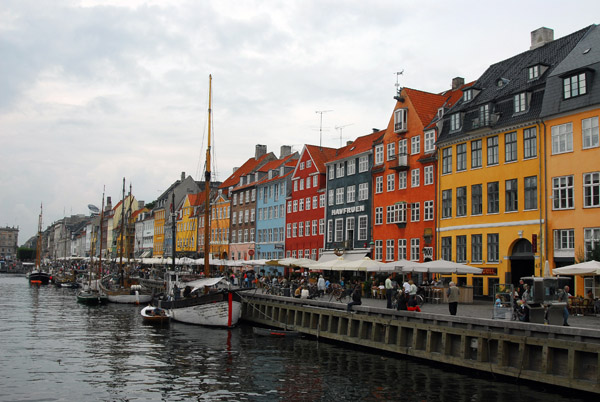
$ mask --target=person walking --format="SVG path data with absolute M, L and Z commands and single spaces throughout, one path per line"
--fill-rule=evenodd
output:
M 392 308 L 393 285 L 392 282 L 392 274 L 389 274 L 386 280 L 385 281 L 385 288 L 387 303 L 387 308 L 390 309 Z
M 326 287 L 325 281 L 323 275 L 320 275 L 318 281 L 317 280 L 317 285 L 319 296 L 320 297 L 324 295 Z
M 570 289 L 569 286 L 565 286 L 562 293 L 559 296 L 558 301 L 566 303 L 565 304 L 563 311 L 563 326 L 570 326 L 568 323 L 568 319 L 569 315 L 568 306 L 569 297 L 571 296 L 569 292 Z
M 458 288 L 454 282 L 450 282 L 447 292 L 449 307 L 449 311 L 450 315 L 456 315 L 457 311 L 458 300 L 459 298 L 460 292 Z

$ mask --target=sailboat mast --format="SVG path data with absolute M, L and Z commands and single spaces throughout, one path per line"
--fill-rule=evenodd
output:
M 98 271 L 100 277 L 102 274 L 102 251 L 103 229 L 103 225 L 104 209 L 105 191 L 105 187 L 103 188 L 102 205 L 100 217 L 100 233 L 99 250 L 99 254 Z
M 209 259 L 210 253 L 210 239 L 209 235 L 210 231 L 209 223 L 210 213 L 210 188 L 211 172 L 210 168 L 211 164 L 210 156 L 211 146 L 211 133 L 212 111 L 211 107 L 212 97 L 212 75 L 209 75 L 209 96 L 208 119 L 208 144 L 206 154 L 205 185 L 205 195 L 204 226 L 204 274 L 208 277 L 210 273 Z
M 39 269 L 41 265 L 41 256 L 42 234 L 42 220 L 43 204 L 41 204 L 40 207 L 40 211 L 38 225 L 38 233 L 36 245 L 36 269 Z
M 124 286 L 123 265 L 124 236 L 125 222 L 124 223 L 125 201 L 125 178 L 123 178 L 122 196 L 121 209 L 121 231 L 120 236 L 121 238 L 119 254 L 120 254 L 119 268 L 120 272 L 120 282 L 121 286 Z

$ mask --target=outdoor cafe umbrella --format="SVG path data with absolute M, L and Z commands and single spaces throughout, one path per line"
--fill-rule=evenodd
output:
M 557 274 L 572 275 L 600 275 L 600 262 L 592 260 L 593 261 L 588 261 L 559 268 L 553 269 L 553 273 Z
M 422 263 L 417 267 L 413 262 L 406 267 L 403 267 L 402 272 L 411 272 L 409 271 L 418 272 L 430 273 L 449 274 L 455 273 L 458 274 L 480 274 L 483 270 L 480 268 L 472 267 L 467 265 L 440 259 Z

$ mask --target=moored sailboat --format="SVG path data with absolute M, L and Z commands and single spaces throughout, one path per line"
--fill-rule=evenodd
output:
M 41 284 L 46 285 L 50 282 L 51 278 L 51 274 L 42 269 L 41 260 L 42 236 L 42 216 L 43 208 L 41 204 L 38 226 L 38 232 L 36 246 L 36 258 L 35 265 L 31 272 L 29 272 L 27 276 L 30 284 Z
M 232 327 L 237 324 L 241 316 L 241 308 L 240 289 L 232 289 L 231 284 L 223 277 L 209 278 L 210 274 L 209 258 L 210 254 L 209 228 L 210 206 L 211 154 L 211 126 L 212 112 L 211 108 L 212 96 L 212 76 L 209 76 L 208 136 L 208 142 L 206 154 L 205 180 L 204 237 L 204 278 L 189 282 L 182 283 L 178 286 L 186 288 L 183 297 L 180 297 L 179 290 L 171 280 L 171 276 L 168 277 L 167 294 L 173 292 L 173 296 L 168 300 L 155 300 L 154 304 L 161 308 L 167 309 L 173 320 L 191 324 L 222 327 Z M 175 223 L 173 222 L 172 250 L 174 263 L 176 239 Z

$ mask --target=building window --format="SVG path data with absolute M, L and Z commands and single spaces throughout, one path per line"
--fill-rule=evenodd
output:
M 367 229 L 368 217 L 365 215 L 363 215 L 358 217 L 358 224 L 359 228 L 358 235 L 358 239 L 356 240 L 366 240 L 367 238 Z
M 584 207 L 600 207 L 600 172 L 594 172 L 592 173 L 587 173 L 583 175 L 584 189 Z
M 319 235 L 323 235 L 324 233 L 325 225 L 325 221 L 322 217 L 320 220 L 319 218 Z
M 403 171 L 398 173 L 398 189 L 406 189 L 407 187 L 407 172 L 405 171 Z
M 495 233 L 496 234 L 487 234 L 487 258 L 488 262 L 499 262 L 499 234 Z
M 458 187 L 456 190 L 456 215 L 457 217 L 462 216 L 466 216 L 467 214 L 467 193 L 466 186 L 462 186 L 464 187 Z
M 466 169 L 467 162 L 466 153 L 466 144 L 464 143 L 462 144 L 458 144 L 456 147 L 456 171 L 465 171 Z
M 567 99 L 581 95 L 587 94 L 586 77 L 585 73 L 580 73 L 563 79 L 564 99 Z
M 573 134 L 572 123 L 567 123 L 551 127 L 552 145 L 552 154 L 558 154 L 573 151 Z
M 416 222 L 420 221 L 420 203 L 418 202 L 411 204 L 411 222 Z
M 350 159 L 352 160 L 347 161 L 347 175 L 353 175 L 355 174 L 356 166 L 356 160 L 354 159 Z M 316 185 L 317 184 L 313 185 L 316 186 Z
M 467 258 L 466 259 L 467 251 L 467 236 L 465 235 L 461 235 L 456 237 L 456 262 L 461 263 L 462 263 L 466 262 Z
M 471 142 L 471 168 L 481 168 L 482 166 L 482 140 L 475 140 Z
M 398 109 L 394 111 L 394 130 L 396 133 L 401 132 L 403 132 L 407 130 L 407 109 Z
M 395 189 L 395 174 L 393 173 L 387 175 L 387 190 L 388 192 L 396 190 Z
M 499 161 L 498 154 L 498 136 L 495 136 L 487 138 L 487 164 L 488 166 L 493 165 L 497 165 Z
M 391 160 L 395 158 L 395 142 L 391 142 L 387 144 L 387 160 Z
M 584 240 L 585 254 L 587 259 L 591 255 L 592 251 L 600 246 L 600 228 L 584 228 Z
M 325 206 L 325 194 L 320 194 L 319 197 L 319 206 L 320 208 L 324 208 Z
M 584 149 L 592 148 L 600 146 L 599 139 L 599 121 L 598 117 L 591 117 L 593 118 L 582 119 L 582 144 Z
M 383 152 L 384 152 L 383 148 L 383 144 L 379 144 L 375 146 L 375 165 L 378 165 L 383 163 L 384 161 L 384 156 Z
M 424 152 L 427 153 L 433 152 L 435 149 L 435 131 L 432 130 L 424 133 Z
M 418 238 L 412 238 L 411 241 L 411 261 L 419 261 L 420 259 L 420 239 Z
M 288 214 L 292 212 L 292 201 L 288 201 L 287 204 L 287 212 Z
M 390 224 L 393 223 L 406 223 L 407 211 L 407 203 L 403 202 L 399 202 L 392 205 L 387 206 L 386 211 L 386 223 Z
M 514 112 L 516 113 L 525 112 L 527 108 L 527 95 L 525 92 L 517 94 L 514 97 Z
M 337 178 L 344 177 L 345 173 L 345 166 L 344 162 L 343 162 L 336 165 L 336 176 Z
M 299 209 L 298 207 L 299 212 L 304 211 L 304 199 L 300 199 L 299 202 Z M 270 219 L 272 218 L 272 214 L 271 209 L 273 207 L 269 207 L 270 213 Z
M 452 238 L 450 237 L 442 237 L 442 246 L 441 244 L 442 259 L 448 261 L 452 261 Z
M 553 185 L 553 209 L 557 210 L 564 209 L 572 209 L 574 204 L 573 195 L 574 188 L 573 187 L 573 176 L 563 176 L 561 177 L 556 177 L 552 179 Z
M 376 225 L 380 225 L 383 224 L 383 207 L 376 207 L 375 210 L 375 223 Z
M 533 210 L 537 209 L 537 176 L 524 177 L 524 210 Z
M 314 220 L 312 220 L 312 235 L 314 236 L 318 234 L 318 223 L 316 219 Z
M 292 237 L 297 237 L 297 231 L 298 225 L 297 223 L 293 223 L 292 226 Z
M 406 260 L 407 258 L 407 243 L 406 239 L 398 239 L 398 260 Z
M 487 184 L 487 195 L 488 203 L 487 214 L 499 213 L 499 182 L 491 182 Z
M 317 209 L 318 207 L 318 203 L 317 196 L 313 196 L 312 199 L 312 209 Z M 283 218 L 283 213 L 282 216 Z
M 505 133 L 505 162 L 513 162 L 517 160 L 517 132 Z
M 335 233 L 334 242 L 338 243 L 343 241 L 343 218 L 338 218 L 340 219 L 335 219 Z
M 317 187 L 318 185 L 318 175 L 314 175 L 316 176 L 313 176 L 313 187 Z M 283 196 L 283 193 L 282 194 Z
M 310 159 L 306 161 L 306 168 L 310 168 L 312 166 L 312 162 Z
M 429 200 L 424 202 L 424 221 L 432 221 L 434 218 L 434 204 L 433 200 Z
M 537 156 L 537 135 L 536 128 L 532 127 L 524 130 L 523 143 L 524 141 L 524 159 L 533 158 Z
M 335 193 L 333 189 L 329 189 L 331 190 L 328 190 L 328 206 L 333 206 L 335 203 Z M 294 204 L 296 204 L 296 201 L 294 201 Z M 295 206 L 294 208 L 294 213 L 295 211 Z
M 411 138 L 411 153 L 412 155 L 419 154 L 420 152 L 420 137 L 421 136 L 417 135 Z
M 386 242 L 386 261 L 394 261 L 394 257 L 395 241 L 392 239 L 387 239 Z
M 434 179 L 433 166 L 434 165 L 424 166 L 424 185 L 429 185 L 433 184 Z
M 406 155 L 408 154 L 407 149 L 407 139 L 403 139 L 398 141 L 398 150 L 397 154 L 400 155 Z
M 555 251 L 567 251 L 574 252 L 575 247 L 574 234 L 574 229 L 563 229 L 561 230 L 554 230 L 554 247 Z
M 381 261 L 382 260 L 383 246 L 383 241 L 381 240 L 375 240 L 375 260 Z
M 517 179 L 511 179 L 505 181 L 505 212 L 513 212 L 518 210 L 518 184 Z
M 451 218 L 452 216 L 452 190 L 450 189 L 448 190 L 443 190 L 442 193 L 442 218 Z
M 420 169 L 418 168 L 411 170 L 411 187 L 419 187 L 420 185 Z
M 299 222 L 298 225 L 298 237 L 303 237 L 304 235 L 304 222 Z
M 376 194 L 384 192 L 383 191 L 383 176 L 377 176 L 375 180 L 375 192 Z
M 455 131 L 460 130 L 461 126 L 461 117 L 460 113 L 455 113 L 450 116 L 450 131 Z
M 471 185 L 471 201 L 472 209 L 471 214 L 474 215 L 481 215 L 482 213 L 482 186 L 481 184 Z
M 444 148 L 442 151 L 442 174 L 447 174 L 452 173 L 452 149 L 453 148 L 449 147 L 448 148 Z
M 329 169 L 329 180 L 333 180 L 335 177 L 335 169 L 334 165 L 330 165 L 328 171 Z M 294 190 L 296 190 L 296 187 L 294 187 Z M 296 184 L 295 182 L 294 185 Z
M 332 242 L 333 238 L 333 219 L 332 221 L 331 219 L 327 221 L 327 242 L 330 243 Z
M 540 72 L 539 64 L 528 68 L 528 80 L 533 80 L 539 78 Z
M 489 104 L 484 104 L 486 105 L 481 105 L 479 108 L 479 127 L 483 127 L 489 125 L 490 121 L 490 109 Z
M 366 172 L 368 169 L 368 155 L 364 155 L 364 156 L 359 157 L 359 173 L 364 172 Z
M 355 202 L 355 185 L 353 185 L 347 187 L 346 192 L 347 203 L 350 203 Z
M 341 187 L 336 189 L 336 205 L 340 205 L 344 203 L 344 187 Z
M 359 184 L 358 201 L 368 200 L 368 183 L 361 183 Z
M 477 234 L 475 235 L 471 235 L 471 262 L 474 263 L 481 263 L 482 261 L 482 236 L 481 234 Z
M 463 102 L 469 102 L 472 100 L 473 96 L 473 91 L 470 89 L 463 91 Z

